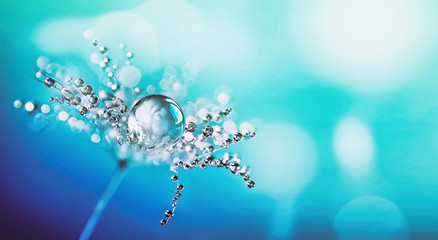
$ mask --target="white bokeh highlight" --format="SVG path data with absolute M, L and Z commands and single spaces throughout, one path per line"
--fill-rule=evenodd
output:
M 377 196 L 363 196 L 354 199 L 343 206 L 334 218 L 333 225 L 339 240 L 348 240 L 352 239 L 359 240 L 372 240 L 395 239 L 403 240 L 404 239 L 409 239 L 409 232 L 405 218 L 402 212 L 394 203 L 387 199 Z
M 245 153 L 245 158 L 250 159 L 252 163 L 251 168 L 251 177 L 257 181 L 257 185 L 254 190 L 273 197 L 278 206 L 273 207 L 273 216 L 270 237 L 274 239 L 289 239 L 294 230 L 294 200 L 310 181 L 314 176 L 317 164 L 317 152 L 315 143 L 311 136 L 304 130 L 296 125 L 285 123 L 280 123 L 276 124 L 267 124 L 258 130 L 257 136 L 248 147 Z
M 282 124 L 270 124 L 264 125 L 258 132 L 258 136 L 249 147 L 252 149 L 258 149 L 258 151 L 248 151 L 247 159 L 253 159 L 254 165 L 252 166 L 254 178 L 258 179 L 257 186 L 255 190 L 274 194 L 278 194 L 283 197 L 285 193 L 290 193 L 294 194 L 300 191 L 309 181 L 313 177 L 316 165 L 316 159 L 317 155 L 316 148 L 314 141 L 306 131 L 292 124 L 280 123 Z
M 400 87 L 408 81 L 413 79 L 413 75 L 425 67 L 432 59 L 431 51 L 436 43 L 436 32 L 433 25 L 435 16 L 427 1 L 421 0 L 409 0 L 405 1 L 389 0 L 385 1 L 373 0 L 359 0 L 355 1 L 343 0 L 311 0 L 309 1 L 298 1 L 292 5 L 291 18 L 291 40 L 294 47 L 312 70 L 324 80 L 349 88 L 357 92 L 369 94 L 383 93 Z
M 83 19 L 66 19 L 49 22 L 41 25 L 33 34 L 33 41 L 41 50 L 48 54 L 80 53 L 83 58 L 88 60 L 92 51 L 91 39 L 96 39 L 106 46 L 110 48 L 111 56 L 115 57 L 115 47 L 124 42 L 130 51 L 137 53 L 134 57 L 135 64 L 143 75 L 169 65 L 184 65 L 184 74 L 188 75 L 186 80 L 191 80 L 190 74 L 199 73 L 199 68 L 214 66 L 215 70 L 223 73 L 239 71 L 253 59 L 256 49 L 252 40 L 238 18 L 232 19 L 215 14 L 201 14 L 197 7 L 185 0 L 152 0 L 144 3 L 135 8 L 128 10 L 110 12 L 93 18 Z M 99 59 L 92 57 L 92 61 L 95 62 Z
M 123 85 L 123 86 L 130 87 L 134 87 L 140 82 L 141 78 L 141 72 L 136 67 L 132 66 L 125 66 L 120 70 L 119 74 L 118 79 Z
M 169 64 L 180 64 L 193 57 L 193 54 L 198 52 L 201 47 L 204 40 L 203 32 L 204 28 L 204 20 L 197 8 L 188 2 L 181 0 L 150 0 L 141 5 L 133 10 L 136 14 L 141 15 L 146 19 L 154 26 L 159 39 L 158 43 L 159 55 L 159 61 L 155 64 L 160 65 L 160 63 Z
M 333 143 L 334 151 L 339 164 L 344 172 L 351 177 L 356 178 L 367 176 L 372 169 L 374 160 L 375 150 L 375 146 L 373 138 L 367 126 L 358 119 L 357 118 L 348 116 L 342 119 L 341 120 L 336 127 L 334 134 Z

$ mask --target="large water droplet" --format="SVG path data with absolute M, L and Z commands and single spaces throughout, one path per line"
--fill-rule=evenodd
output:
M 150 95 L 138 101 L 132 109 L 128 118 L 128 135 L 134 133 L 138 142 L 141 142 L 145 144 L 148 149 L 161 149 L 174 144 L 180 139 L 184 131 L 184 116 L 180 107 L 173 99 L 162 95 Z
M 74 99 L 74 98 L 77 94 L 77 90 L 72 87 L 68 86 L 61 88 L 61 94 L 66 100 L 70 101 Z

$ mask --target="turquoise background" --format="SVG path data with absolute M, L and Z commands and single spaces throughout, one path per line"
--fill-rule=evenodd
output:
M 240 178 L 220 169 L 195 170 L 181 174 L 185 189 L 175 216 L 167 227 L 160 227 L 159 221 L 170 204 L 174 189 L 167 166 L 146 166 L 132 171 L 122 183 L 91 239 L 438 239 L 438 150 L 437 44 L 438 6 L 434 1 L 347 1 L 341 0 L 319 1 L 194 1 L 186 0 L 112 1 L 6 1 L 0 3 L 0 94 L 1 124 L 0 198 L 1 220 L 0 235 L 2 239 L 72 239 L 77 238 L 95 202 L 116 166 L 110 154 L 93 144 L 86 134 L 74 134 L 66 126 L 48 131 L 35 132 L 28 127 L 32 117 L 13 108 L 13 101 L 18 98 L 46 102 L 51 92 L 34 79 L 36 58 L 43 55 L 60 64 L 76 64 L 85 80 L 99 85 L 97 68 L 88 62 L 93 46 L 81 35 L 85 29 L 92 28 L 102 41 L 113 47 L 122 41 L 136 53 L 136 63 L 143 75 L 139 88 L 152 84 L 157 86 L 166 65 L 179 67 L 192 60 L 201 67 L 197 79 L 188 86 L 190 99 L 205 97 L 215 99 L 218 87 L 226 86 L 231 90 L 233 113 L 241 121 L 250 121 L 257 126 L 257 137 L 234 148 L 251 167 L 256 187 L 249 190 Z

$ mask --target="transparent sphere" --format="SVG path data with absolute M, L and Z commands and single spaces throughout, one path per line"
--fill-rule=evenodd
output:
M 143 98 L 136 103 L 132 109 L 128 117 L 128 124 L 127 128 L 128 134 L 132 141 L 138 144 L 144 145 L 147 149 L 162 149 L 176 143 L 183 136 L 185 123 L 183 113 L 179 105 L 171 98 L 161 95 L 150 95 Z

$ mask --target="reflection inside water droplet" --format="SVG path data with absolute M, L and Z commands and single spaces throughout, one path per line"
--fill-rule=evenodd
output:
M 184 131 L 184 116 L 180 107 L 173 99 L 162 95 L 149 95 L 136 103 L 128 117 L 128 136 L 131 136 L 132 140 L 150 149 L 161 149 L 174 144 L 180 139 Z

